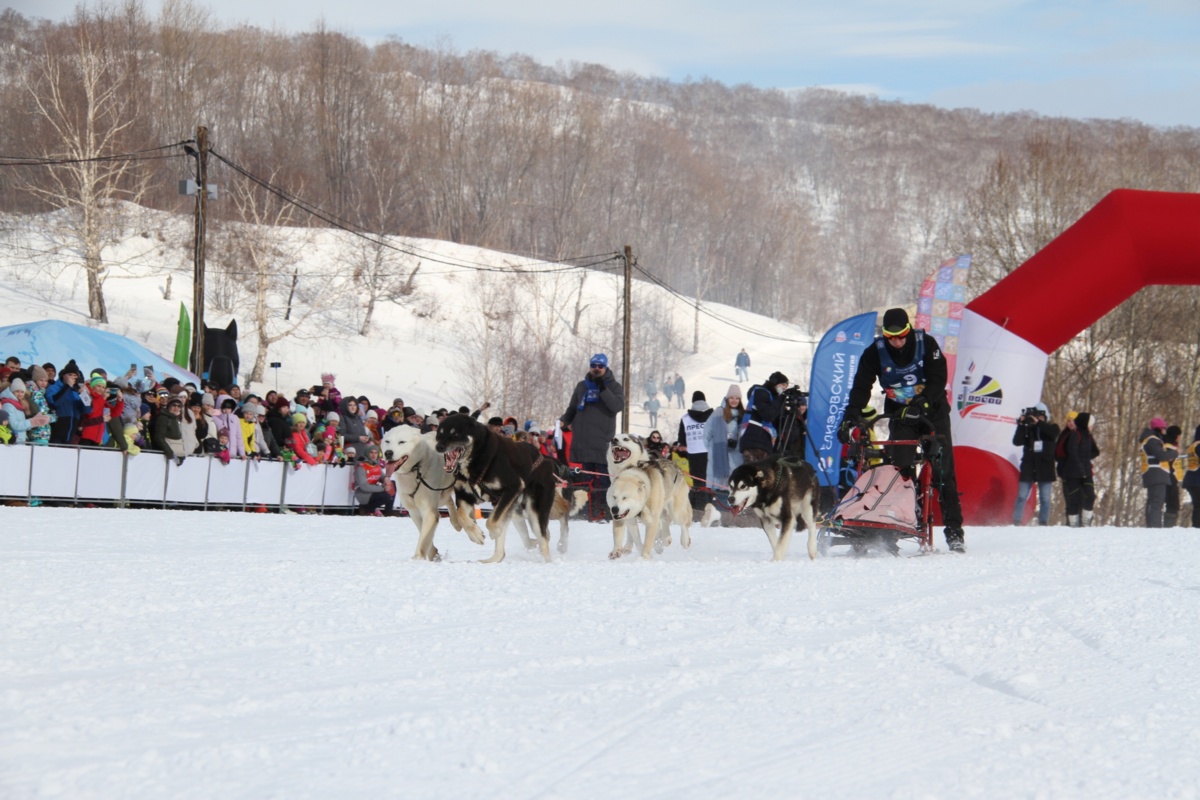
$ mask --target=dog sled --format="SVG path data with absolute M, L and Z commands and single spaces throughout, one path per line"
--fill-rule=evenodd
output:
M 906 539 L 916 540 L 922 554 L 933 551 L 934 500 L 935 473 L 940 460 L 940 444 L 930 422 L 923 418 L 916 420 L 917 439 L 872 439 L 871 430 L 882 420 L 897 421 L 893 415 L 881 415 L 873 420 L 861 422 L 853 431 L 849 454 L 851 461 L 857 468 L 857 477 L 838 502 L 818 525 L 817 552 L 824 556 L 834 546 L 849 546 L 855 555 L 864 555 L 878 548 L 893 555 L 900 555 L 899 541 Z

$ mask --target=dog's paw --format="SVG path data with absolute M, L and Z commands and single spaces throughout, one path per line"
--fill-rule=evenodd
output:
M 567 541 L 560 539 L 557 545 L 557 552 L 561 554 L 566 554 L 568 549 Z
M 630 552 L 630 548 L 625 548 L 618 550 L 614 550 L 610 552 L 608 556 L 609 560 L 614 560 L 619 559 L 622 555 Z
M 477 525 L 472 525 L 466 528 L 466 531 L 471 541 L 478 545 L 484 544 L 485 539 L 483 531 Z
M 685 531 L 681 536 L 681 546 L 685 549 L 690 548 L 691 542 L 690 533 Z

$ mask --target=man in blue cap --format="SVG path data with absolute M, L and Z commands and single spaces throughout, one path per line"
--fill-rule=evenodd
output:
M 607 513 L 606 493 L 609 483 L 607 471 L 607 449 L 616 432 L 616 416 L 624 410 L 624 390 L 609 368 L 607 355 L 598 352 L 590 359 L 588 372 L 575 388 L 566 412 L 560 418 L 565 430 L 569 429 L 572 433 L 569 457 L 572 462 L 580 463 L 586 472 L 599 474 L 589 476 L 593 481 L 592 499 L 593 518 Z

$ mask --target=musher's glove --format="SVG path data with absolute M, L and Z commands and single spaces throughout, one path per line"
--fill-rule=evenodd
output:
M 903 408 L 900 415 L 900 419 L 904 421 L 916 421 L 922 419 L 925 414 L 925 410 L 923 404 L 914 399 L 914 400 Z
M 844 444 L 848 444 L 858 441 L 861 437 L 862 432 L 859 423 L 857 419 L 845 419 L 838 428 L 838 440 Z

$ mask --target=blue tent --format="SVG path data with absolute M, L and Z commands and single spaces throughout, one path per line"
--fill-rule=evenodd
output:
M 101 330 L 57 320 L 43 320 L 0 328 L 0 360 L 14 355 L 20 358 L 23 366 L 50 362 L 60 369 L 72 358 L 86 376 L 93 368 L 103 367 L 111 379 L 127 372 L 131 364 L 137 364 L 139 378 L 145 365 L 153 367 L 155 379 L 161 382 L 166 376 L 173 376 L 184 383 L 191 382 L 199 386 L 199 379 L 193 374 L 127 337 Z

